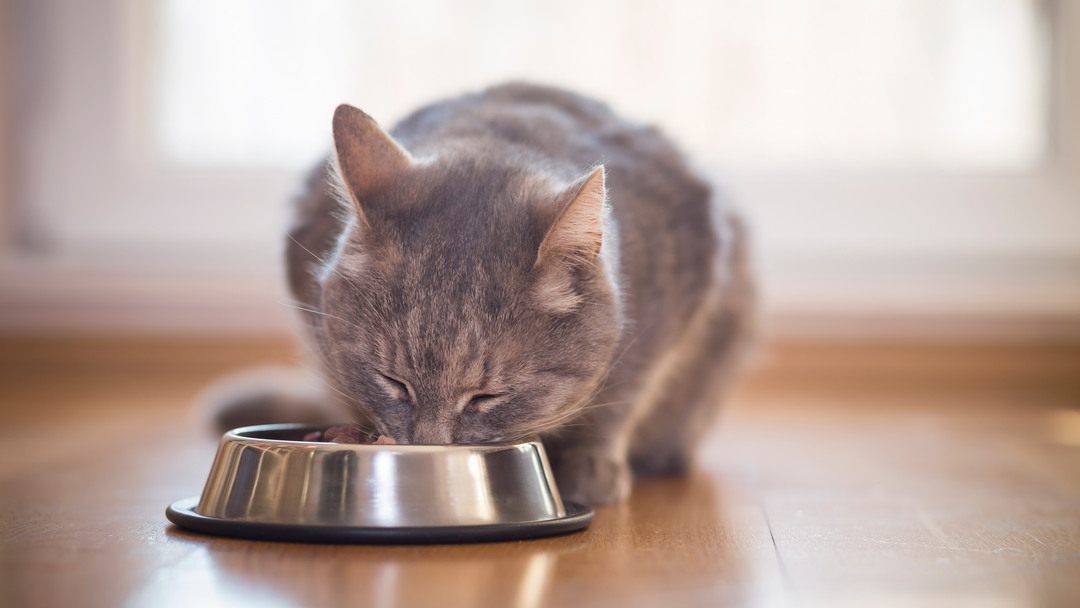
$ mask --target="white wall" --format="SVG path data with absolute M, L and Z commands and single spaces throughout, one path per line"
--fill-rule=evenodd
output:
M 705 114 L 725 99 L 725 90 L 702 89 L 694 73 L 663 80 L 670 65 L 645 53 L 588 56 L 585 69 L 561 68 L 578 57 L 569 52 L 556 64 L 520 50 L 529 46 L 511 37 L 463 40 L 437 58 L 411 48 L 439 30 L 439 18 L 416 22 L 420 28 L 361 63 L 364 77 L 339 92 L 327 67 L 339 64 L 329 58 L 308 74 L 304 62 L 294 68 L 325 96 L 277 111 L 308 116 L 322 103 L 328 112 L 343 95 L 388 123 L 438 90 L 461 88 L 522 72 L 604 94 L 616 104 L 681 136 L 755 220 L 761 267 L 774 326 L 783 333 L 1056 336 L 1075 331 L 1080 315 L 1080 90 L 1080 50 L 1067 34 L 1080 33 L 1080 7 L 1071 2 L 1049 3 L 1057 41 L 1050 98 L 1049 154 L 1023 130 L 998 155 L 971 153 L 994 148 L 961 146 L 956 154 L 940 154 L 949 137 L 923 144 L 899 134 L 866 136 L 859 121 L 845 122 L 832 155 L 812 153 L 828 143 L 828 132 L 810 130 L 810 143 L 756 126 L 729 142 L 722 135 L 738 112 L 709 124 L 706 137 L 681 112 L 665 112 L 665 99 Z M 222 155 L 198 166 L 200 138 L 185 140 L 175 126 L 165 146 L 152 118 L 169 100 L 146 103 L 148 91 L 169 91 L 155 80 L 162 57 L 151 3 L 121 0 L 93 4 L 64 0 L 10 2 L 15 22 L 10 114 L 16 145 L 10 159 L 13 195 L 5 209 L 16 231 L 0 267 L 0 327 L 164 331 L 259 331 L 283 327 L 288 315 L 278 277 L 276 250 L 287 197 L 297 182 L 296 160 L 276 153 L 246 164 L 244 148 L 229 148 L 225 139 L 213 143 Z M 649 3 L 609 31 L 589 23 L 610 13 L 582 14 L 585 23 L 540 22 L 534 32 L 560 31 L 571 40 L 598 30 L 609 48 L 615 31 L 648 31 Z M 663 58 L 683 64 L 699 50 L 723 59 L 735 51 L 698 32 L 687 41 L 663 43 Z M 200 111 L 175 122 L 196 130 L 199 116 L 234 98 L 209 86 L 185 104 L 208 103 Z M 619 86 L 635 77 L 671 84 L 671 91 L 645 86 L 648 95 L 618 97 Z M 442 16 L 468 23 L 482 0 L 461 0 L 461 12 Z M 443 63 L 460 57 L 489 57 L 468 70 Z M 282 48 L 303 55 L 300 41 L 282 40 Z M 509 14 L 518 32 L 518 38 L 533 31 Z M 828 99 L 815 92 L 819 113 L 828 110 Z M 737 79 L 738 62 L 728 62 L 728 80 Z M 947 3 L 909 2 L 925 11 Z M 393 37 L 369 24 L 363 33 Z M 549 14 L 574 11 L 557 3 Z M 776 114 L 791 122 L 792 106 Z M 519 55 L 498 56 L 510 44 Z M 916 95 L 900 107 L 918 104 Z

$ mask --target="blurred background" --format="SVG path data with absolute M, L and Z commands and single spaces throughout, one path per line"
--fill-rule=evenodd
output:
M 0 0 L 0 530 L 0 605 L 25 606 L 223 606 L 416 605 L 430 597 L 441 606 L 512 605 L 966 606 L 1028 608 L 1080 605 L 1080 0 Z M 601 512 L 589 533 L 547 541 L 408 549 L 206 541 L 166 526 L 161 511 L 169 501 L 198 492 L 215 449 L 205 388 L 230 370 L 300 361 L 280 256 L 289 203 L 302 173 L 330 151 L 330 116 L 342 101 L 363 108 L 386 127 L 426 102 L 511 79 L 557 84 L 603 99 L 624 115 L 666 129 L 751 218 L 769 342 L 729 397 L 690 477 L 641 483 L 626 503 Z
M 752 220 L 771 333 L 782 338 L 1074 341 L 1080 336 L 1080 4 L 1066 0 L 937 0 L 529 1 L 485 0 L 366 2 L 343 0 L 6 0 L 0 4 L 0 89 L 0 331 L 75 334 L 280 335 L 289 330 L 279 255 L 289 199 L 303 171 L 329 151 L 329 118 L 339 102 L 353 103 L 387 126 L 425 102 L 514 78 L 565 86 L 601 98 L 627 116 L 662 127 L 690 150 L 702 170 L 722 184 Z

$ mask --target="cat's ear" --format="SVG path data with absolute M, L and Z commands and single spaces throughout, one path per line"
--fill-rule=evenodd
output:
M 547 233 L 540 245 L 536 262 L 537 267 L 548 266 L 554 264 L 584 265 L 593 262 L 600 252 L 603 238 L 603 223 L 606 205 L 605 169 L 600 165 L 578 184 L 576 192 Z
M 568 312 L 577 306 L 581 300 L 574 286 L 582 271 L 595 263 L 600 253 L 603 240 L 604 217 L 607 212 L 605 178 L 605 171 L 601 165 L 579 182 L 571 200 L 563 209 L 541 242 L 534 268 L 540 274 L 534 290 L 540 304 L 556 312 Z
M 332 128 L 337 161 L 344 184 L 353 198 L 362 219 L 366 220 L 361 206 L 364 199 L 393 181 L 413 164 L 413 157 L 376 124 L 374 119 L 359 109 L 343 103 L 334 112 Z

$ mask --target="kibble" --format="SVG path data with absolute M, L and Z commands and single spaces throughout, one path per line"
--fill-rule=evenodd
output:
M 315 431 L 307 434 L 303 437 L 303 441 L 349 444 L 374 445 L 395 445 L 396 441 L 391 436 L 379 435 L 377 438 L 360 427 L 353 425 L 341 425 L 328 428 L 323 431 Z

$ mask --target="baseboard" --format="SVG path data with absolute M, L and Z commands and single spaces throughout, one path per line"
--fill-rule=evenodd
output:
M 800 274 L 799 282 L 766 273 L 766 301 L 762 326 L 765 334 L 775 340 L 911 341 L 1080 343 L 1080 305 L 1076 278 L 1057 271 L 1034 283 L 1033 274 L 1025 274 L 1026 285 L 1006 276 L 960 284 L 954 275 L 919 274 L 910 282 L 900 273 L 875 275 L 874 289 L 861 288 L 870 282 L 857 276 Z M 6 334 L 214 336 L 288 336 L 295 332 L 296 316 L 280 278 L 272 273 L 246 270 L 120 271 L 21 263 L 0 265 L 0 331 Z M 917 305 L 903 305 L 905 296 Z
M 915 316 L 857 314 L 826 314 L 804 315 L 789 313 L 766 315 L 763 324 L 763 332 L 768 340 L 791 341 L 809 341 L 917 343 L 935 342 L 960 343 L 1080 344 L 1080 315 L 1074 317 L 1026 316 L 968 316 L 923 314 Z

